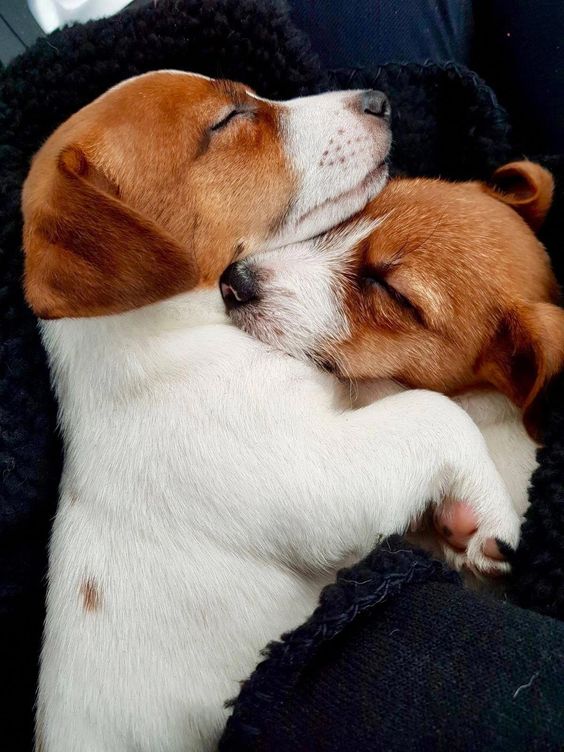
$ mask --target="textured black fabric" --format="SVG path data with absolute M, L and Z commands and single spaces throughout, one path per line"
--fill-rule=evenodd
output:
M 221 752 L 406 752 L 447 752 L 560 752 L 564 744 L 564 624 L 476 594 L 463 588 L 437 564 L 396 538 L 355 568 L 341 573 L 336 584 L 325 590 L 321 604 L 309 622 L 270 647 L 269 655 L 242 689 L 220 745 Z
M 47 536 L 55 507 L 60 465 L 60 444 L 55 432 L 55 410 L 49 387 L 44 354 L 38 339 L 34 320 L 24 305 L 20 282 L 22 272 L 20 190 L 32 155 L 52 130 L 70 114 L 121 79 L 154 68 L 179 68 L 246 81 L 261 94 L 283 98 L 338 85 L 345 87 L 376 86 L 387 90 L 394 104 L 395 169 L 412 174 L 458 178 L 483 177 L 513 154 L 507 121 L 491 92 L 471 73 L 455 66 L 390 65 L 370 73 L 340 70 L 331 81 L 309 49 L 307 41 L 291 25 L 281 4 L 251 0 L 171 0 L 108 20 L 76 27 L 43 38 L 32 50 L 0 72 L 0 613 L 3 622 L 0 642 L 3 685 L 10 688 L 9 702 L 4 703 L 3 740 L 14 739 L 9 749 L 24 750 L 29 747 L 37 656 L 43 612 L 43 594 Z M 564 539 L 564 504 L 563 391 L 560 386 L 553 391 L 547 426 L 547 446 L 541 455 L 542 464 L 534 479 L 531 508 L 522 543 L 514 561 L 513 595 L 519 601 L 552 615 L 564 615 L 563 543 Z M 543 235 L 561 273 L 564 266 L 559 247 L 563 234 L 564 163 L 556 158 L 550 164 L 559 177 L 557 202 Z

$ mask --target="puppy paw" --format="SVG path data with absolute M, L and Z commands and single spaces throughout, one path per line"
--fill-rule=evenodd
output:
M 502 515 L 486 515 L 481 518 L 471 505 L 460 501 L 448 500 L 435 512 L 434 523 L 444 555 L 449 564 L 457 569 L 467 568 L 478 575 L 491 576 L 503 575 L 509 571 L 509 567 L 502 550 L 507 546 L 514 548 L 518 543 L 520 531 L 520 519 L 511 509 Z

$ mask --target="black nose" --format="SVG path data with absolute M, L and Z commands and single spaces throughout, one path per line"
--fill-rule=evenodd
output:
M 367 90 L 362 95 L 362 105 L 364 113 L 389 120 L 391 113 L 391 107 L 388 98 L 383 92 L 375 90 Z
M 244 305 L 257 297 L 258 289 L 257 283 L 253 273 L 246 262 L 242 261 L 231 264 L 223 273 L 220 278 L 220 289 L 226 307 L 230 309 Z

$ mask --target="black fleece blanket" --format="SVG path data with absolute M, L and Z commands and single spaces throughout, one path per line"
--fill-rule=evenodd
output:
M 158 5 L 52 34 L 0 72 L 0 610 L 2 625 L 0 644 L 3 686 L 9 687 L 10 701 L 3 706 L 9 749 L 24 750 L 30 747 L 32 712 L 43 611 L 47 540 L 55 509 L 61 464 L 61 445 L 56 429 L 56 410 L 34 318 L 27 309 L 21 291 L 22 270 L 20 192 L 32 156 L 52 130 L 76 110 L 120 80 L 155 68 L 177 68 L 245 81 L 266 97 L 286 98 L 336 87 L 377 87 L 389 93 L 394 109 L 393 169 L 413 175 L 437 175 L 454 179 L 486 178 L 498 164 L 520 155 L 513 148 L 509 125 L 492 92 L 473 73 L 453 66 L 389 65 L 373 70 L 323 71 L 306 38 L 291 25 L 283 3 L 254 0 L 162 0 Z M 561 378 L 549 394 L 544 447 L 539 454 L 540 466 L 532 481 L 531 502 L 519 549 L 514 556 L 510 591 L 513 602 L 553 617 L 564 617 L 564 392 Z M 561 281 L 564 276 L 564 158 L 560 155 L 529 155 L 549 167 L 556 176 L 556 202 L 542 233 Z M 381 562 L 376 555 L 368 564 L 378 582 L 393 582 L 397 574 L 388 564 L 380 572 Z M 380 592 L 386 598 L 400 598 L 400 591 L 386 585 Z M 408 590 L 401 589 L 401 599 L 416 598 L 416 579 Z M 413 551 L 410 556 L 425 569 L 429 559 Z M 344 623 L 364 608 L 354 602 Z

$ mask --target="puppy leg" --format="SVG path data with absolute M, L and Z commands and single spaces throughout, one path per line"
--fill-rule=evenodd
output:
M 317 471 L 304 481 L 315 482 L 322 467 L 325 478 L 325 493 L 303 486 L 296 497 L 296 509 L 285 508 L 285 522 L 269 532 L 280 536 L 278 543 L 282 546 L 291 544 L 292 554 L 300 558 L 302 566 L 331 565 L 336 557 L 356 551 L 362 554 L 371 549 L 379 536 L 405 532 L 412 520 L 422 514 L 430 502 L 438 507 L 446 496 L 464 500 L 473 511 L 478 521 L 478 529 L 465 555 L 465 562 L 479 570 L 490 571 L 491 562 L 481 549 L 488 538 L 497 538 L 515 547 L 519 537 L 519 520 L 504 484 L 490 457 L 480 431 L 466 413 L 449 399 L 435 393 L 413 390 L 384 399 L 360 409 L 335 416 L 315 446 L 317 456 L 311 456 L 311 464 Z M 499 561 L 495 566 L 502 571 L 508 566 Z

